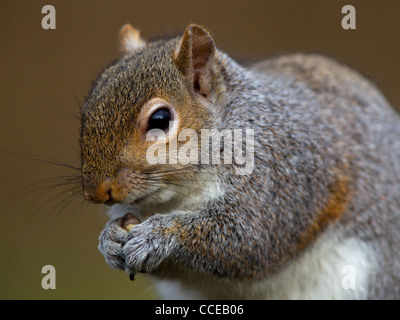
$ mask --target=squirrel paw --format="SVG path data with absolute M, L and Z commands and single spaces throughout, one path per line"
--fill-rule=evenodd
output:
M 158 232 L 162 218 L 159 216 L 157 217 L 151 218 L 136 226 L 128 235 L 128 240 L 123 247 L 123 251 L 125 258 L 125 269 L 129 274 L 140 272 L 150 272 L 157 268 L 162 261 L 168 256 L 168 244 L 165 238 Z
M 104 255 L 106 261 L 112 268 L 125 269 L 125 256 L 123 251 L 123 247 L 126 243 L 128 239 L 126 229 L 125 231 L 121 225 L 121 219 L 116 219 L 108 222 L 105 228 L 101 233 L 99 237 L 99 243 L 98 247 L 100 252 Z

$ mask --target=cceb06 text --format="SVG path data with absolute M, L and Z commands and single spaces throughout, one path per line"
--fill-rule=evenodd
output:
M 239 306 L 233 305 L 216 305 L 210 304 L 212 305 L 201 305 L 199 309 L 200 314 L 204 314 L 215 315 L 213 314 L 220 315 L 226 315 L 231 314 L 229 315 L 239 314 L 243 314 L 243 305 L 237 305 Z

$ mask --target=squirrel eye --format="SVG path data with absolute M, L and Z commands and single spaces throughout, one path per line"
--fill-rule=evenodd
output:
M 159 109 L 153 113 L 150 117 L 148 124 L 148 130 L 155 129 L 160 129 L 165 131 L 168 130 L 169 126 L 169 122 L 171 121 L 171 114 L 169 110 L 164 108 L 163 109 Z

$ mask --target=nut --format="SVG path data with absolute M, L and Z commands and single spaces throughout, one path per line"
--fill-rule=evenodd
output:
M 131 224 L 131 223 L 127 225 L 126 224 L 125 229 L 127 229 L 129 233 L 136 225 L 137 224 Z
M 137 217 L 130 213 L 127 213 L 124 218 L 123 218 L 121 222 L 121 226 L 129 231 L 130 231 L 138 224 L 140 224 L 140 220 Z

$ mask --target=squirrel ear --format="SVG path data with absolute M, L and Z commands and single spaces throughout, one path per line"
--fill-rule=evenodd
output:
M 207 31 L 199 25 L 193 24 L 189 25 L 184 34 L 180 44 L 176 50 L 175 55 L 175 62 L 178 68 L 189 82 L 195 93 L 205 98 L 209 98 L 212 91 L 212 64 L 215 53 L 215 45 L 213 39 Z
M 119 38 L 120 47 L 120 51 L 122 55 L 124 55 L 132 53 L 137 50 L 143 48 L 146 44 L 146 43 L 140 36 L 140 30 L 133 28 L 130 24 L 126 24 L 120 29 L 118 38 Z

